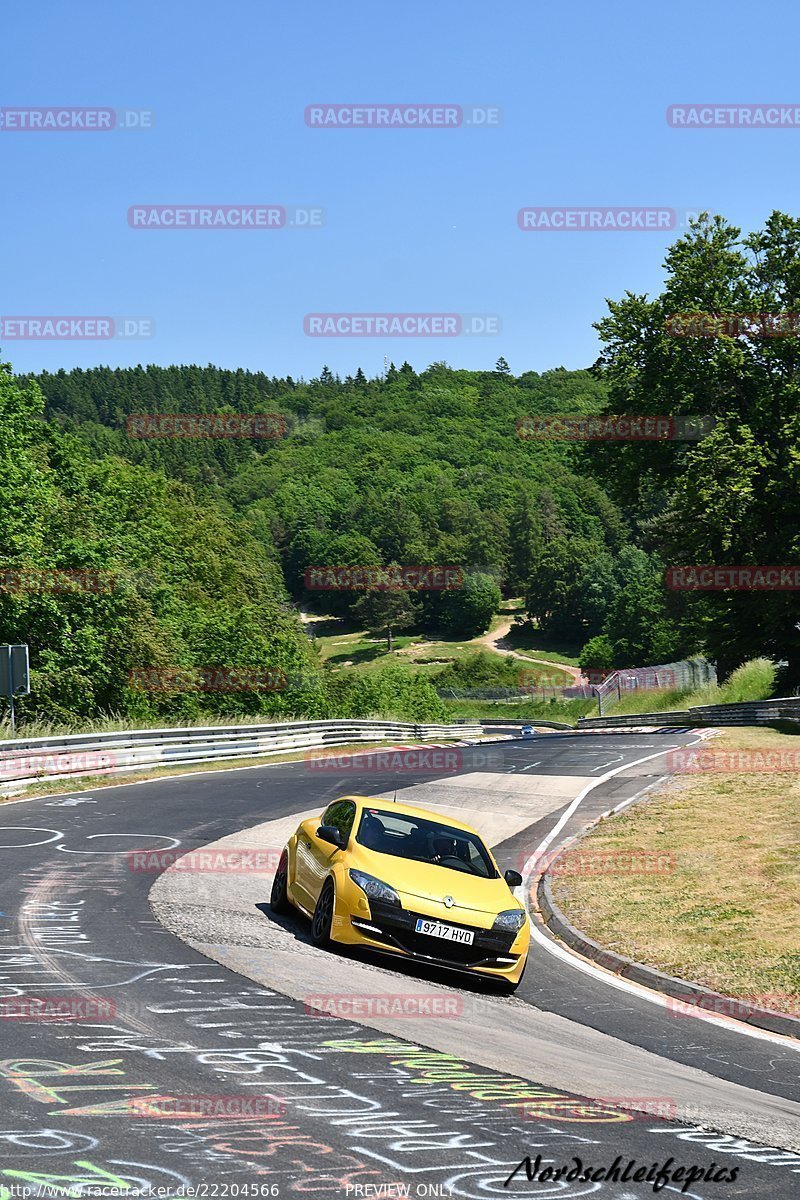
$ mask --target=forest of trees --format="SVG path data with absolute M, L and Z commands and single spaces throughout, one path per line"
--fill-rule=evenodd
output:
M 586 665 L 635 666 L 706 652 L 726 672 L 760 653 L 789 660 L 788 681 L 800 682 L 797 593 L 670 593 L 663 581 L 667 564 L 793 564 L 797 537 L 800 356 L 797 337 L 674 337 L 668 323 L 675 312 L 780 312 L 800 303 L 800 222 L 775 213 L 762 232 L 747 239 L 719 218 L 702 220 L 669 251 L 665 292 L 655 299 L 627 294 L 598 325 L 605 349 L 591 370 L 512 374 L 503 359 L 494 370 L 475 373 L 436 363 L 418 374 L 406 363 L 380 378 L 336 377 L 326 368 L 311 381 L 195 366 L 76 370 L 15 379 L 8 365 L 0 373 L 0 565 L 6 573 L 37 568 L 110 572 L 115 587 L 96 593 L 5 585 L 0 591 L 0 640 L 31 643 L 35 690 L 24 706 L 28 714 L 63 720 L 114 711 L 136 718 L 218 711 L 358 715 L 389 709 L 400 715 L 441 716 L 441 705 L 430 683 L 388 671 L 371 682 L 329 676 L 316 660 L 298 618 L 297 605 L 350 616 L 364 624 L 470 636 L 484 631 L 501 595 L 524 595 L 527 613 L 544 634 L 586 646 Z M 532 415 L 605 413 L 712 416 L 714 431 L 701 441 L 581 443 L 520 437 L 519 423 Z M 141 692 L 130 686 L 130 672 L 151 667 L 218 666 L 279 668 L 292 686 L 228 695 Z M 311 568 L 353 566 L 388 568 L 437 565 L 462 568 L 462 586 L 450 590 L 370 591 L 308 589 Z M 138 437 L 129 433 L 129 417 L 154 414 L 281 414 L 280 436 L 265 438 Z

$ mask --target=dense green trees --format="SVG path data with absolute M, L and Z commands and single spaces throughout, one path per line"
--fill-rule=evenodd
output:
M 232 519 L 231 512 L 199 501 L 192 488 L 157 471 L 111 456 L 97 459 L 80 439 L 41 423 L 43 399 L 34 382 L 18 388 L 5 366 L 0 374 L 0 510 L 3 580 L 0 590 L 0 641 L 28 641 L 32 654 L 33 694 L 21 703 L 21 712 L 62 720 L 108 712 L 132 713 L 141 717 L 221 708 L 223 693 L 181 695 L 162 689 L 164 674 L 150 674 L 147 687 L 131 687 L 131 675 L 149 667 L 163 673 L 174 668 L 268 666 L 292 679 L 318 674 L 297 617 L 290 609 L 277 556 L 254 537 L 246 521 Z M 259 697 L 238 693 L 239 711 L 291 711 L 299 699 L 284 689 Z M 300 708 L 321 704 L 313 686 L 300 697 Z M 47 577 L 43 571 L 59 567 L 65 574 Z
M 704 441 L 609 447 L 592 455 L 592 469 L 602 471 L 608 488 L 631 516 L 638 534 L 671 565 L 795 565 L 800 551 L 800 337 L 800 220 L 775 212 L 760 231 L 746 237 L 719 217 L 703 219 L 667 253 L 665 290 L 653 300 L 628 293 L 598 325 L 605 347 L 597 370 L 609 387 L 612 412 L 677 415 L 702 414 L 712 417 L 715 429 Z M 762 653 L 790 662 L 784 685 L 800 685 L 800 605 L 797 591 L 725 591 L 700 593 L 672 605 L 684 627 L 707 648 L 723 676 L 743 661 Z
M 571 534 L 613 553 L 625 539 L 625 524 L 601 487 L 575 472 L 576 451 L 567 444 L 520 437 L 517 424 L 541 412 L 598 412 L 607 400 L 603 384 L 587 372 L 554 371 L 513 377 L 507 369 L 480 373 L 452 370 L 439 362 L 418 375 L 406 364 L 373 381 L 359 375 L 341 382 L 328 369 L 309 383 L 197 367 L 83 371 L 40 376 L 52 420 L 77 432 L 99 456 L 112 452 L 191 484 L 202 499 L 244 519 L 271 559 L 278 553 L 291 596 L 332 613 L 359 615 L 359 591 L 308 588 L 308 570 L 319 566 L 452 565 L 464 568 L 466 586 L 456 591 L 420 590 L 407 596 L 422 629 L 473 635 L 487 629 L 502 587 L 522 592 L 542 548 Z M 286 419 L 286 437 L 267 442 L 139 439 L 126 435 L 127 418 L 138 413 L 231 411 L 280 412 Z
M 678 593 L 665 588 L 664 571 L 673 564 L 795 565 L 800 547 L 800 341 L 800 221 L 775 212 L 761 231 L 746 238 L 719 218 L 703 218 L 667 253 L 665 289 L 656 298 L 628 294 L 597 324 L 605 348 L 593 370 L 513 374 L 502 357 L 494 370 L 469 373 L 438 362 L 419 374 L 405 363 L 372 380 L 360 370 L 343 380 L 326 368 L 311 381 L 200 366 L 78 370 L 15 380 L 6 366 L 0 372 L 0 568 L 94 570 L 115 576 L 114 586 L 95 592 L 4 585 L 0 591 L 0 640 L 26 640 L 32 647 L 35 691 L 22 710 L 58 719 L 115 711 L 143 717 L 223 711 L 365 715 L 376 704 L 401 714 L 439 712 L 431 685 L 394 669 L 364 681 L 322 671 L 297 620 L 296 605 L 362 618 L 369 625 L 469 636 L 485 631 L 502 595 L 525 595 L 527 611 L 546 635 L 586 645 L 585 665 L 636 666 L 705 651 L 724 675 L 740 662 L 763 654 L 790 660 L 788 682 L 800 684 L 800 613 L 796 591 Z M 604 413 L 712 418 L 714 429 L 705 439 L 580 444 L 541 437 L 531 417 Z M 156 692 L 130 688 L 130 671 L 146 667 L 215 667 L 279 668 L 288 686 L 233 693 Z M 279 438 L 140 438 L 128 433 L 131 416 L 174 413 L 280 414 Z M 385 567 L 460 567 L 466 583 L 460 589 L 414 588 L 394 594 L 310 582 L 317 567 Z M 789 318 L 692 325 L 690 314 L 795 314 Z

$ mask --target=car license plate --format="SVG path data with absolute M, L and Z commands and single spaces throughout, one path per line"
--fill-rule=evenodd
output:
M 446 940 L 467 944 L 472 944 L 474 940 L 474 935 L 472 931 L 461 929 L 433 920 L 420 919 L 416 923 L 416 932 Z

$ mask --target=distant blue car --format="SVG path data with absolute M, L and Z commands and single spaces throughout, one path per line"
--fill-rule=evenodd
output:
M 523 738 L 534 737 L 535 733 L 533 726 L 529 725 L 524 725 L 521 730 L 521 735 Z

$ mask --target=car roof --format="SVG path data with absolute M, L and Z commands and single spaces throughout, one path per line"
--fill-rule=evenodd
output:
M 397 802 L 384 798 L 352 795 L 338 797 L 339 800 L 349 800 L 353 802 L 360 808 L 376 808 L 389 813 L 394 812 L 411 816 L 415 816 L 437 821 L 475 834 L 480 837 L 479 831 L 471 825 L 453 817 L 448 813 L 439 812 Z

